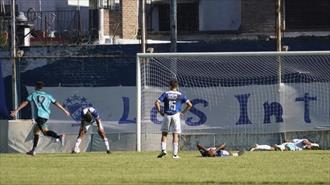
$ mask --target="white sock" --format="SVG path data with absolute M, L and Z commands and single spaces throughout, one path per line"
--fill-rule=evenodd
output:
M 162 151 L 166 153 L 166 142 L 161 142 L 161 151 Z
M 110 151 L 109 143 L 107 138 L 105 138 L 104 141 L 107 151 Z
M 173 143 L 173 155 L 175 155 L 175 157 L 178 153 L 178 143 Z
M 81 139 L 79 137 L 76 141 L 74 148 L 74 150 L 78 149 L 81 142 Z

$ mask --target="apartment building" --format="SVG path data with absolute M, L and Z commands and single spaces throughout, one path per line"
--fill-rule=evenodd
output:
M 122 43 L 127 43 L 139 39 L 141 22 L 141 0 L 27 0 L 16 0 L 17 4 L 18 10 L 26 13 L 30 10 L 37 12 L 51 12 L 47 16 L 36 13 L 34 24 L 34 28 L 48 31 L 51 30 L 60 33 L 70 30 L 74 35 L 77 32 L 84 35 L 91 36 L 99 43 L 119 43 L 118 40 Z M 269 36 L 274 35 L 275 31 L 276 9 L 276 0 L 177 0 L 178 36 L 180 40 L 220 39 L 224 37 L 237 37 L 249 35 L 264 36 Z M 308 33 L 313 34 L 330 35 L 330 0 L 283 0 L 283 6 L 282 11 L 285 28 L 284 33 Z M 161 40 L 169 40 L 170 28 L 170 0 L 146 0 L 146 18 L 148 39 Z M 0 0 L 3 3 L 9 5 L 10 0 Z
M 178 30 L 179 38 L 198 38 L 204 35 L 212 35 L 219 37 L 224 34 L 247 35 L 274 35 L 275 31 L 276 9 L 276 0 L 177 0 L 178 3 L 177 10 Z M 283 6 L 282 10 L 285 27 L 285 32 L 311 32 L 321 32 L 330 35 L 330 1 L 326 0 L 317 0 L 313 1 L 305 0 L 283 0 Z M 138 38 L 139 22 L 137 18 L 139 10 L 139 0 L 117 0 L 117 9 L 108 9 L 104 15 L 104 33 L 111 35 L 116 34 L 119 38 L 128 39 L 133 39 Z M 168 39 L 170 28 L 170 4 L 169 0 L 147 0 L 146 12 L 147 22 L 148 38 L 153 39 Z

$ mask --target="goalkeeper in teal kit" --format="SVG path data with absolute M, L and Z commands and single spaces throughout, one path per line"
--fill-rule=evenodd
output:
M 49 116 L 51 112 L 50 109 L 50 105 L 51 103 L 58 107 L 60 109 L 68 116 L 71 114 L 59 103 L 53 98 L 53 96 L 41 90 L 43 89 L 44 83 L 40 81 L 39 80 L 36 84 L 35 88 L 35 92 L 31 93 L 27 98 L 26 100 L 22 102 L 20 106 L 15 110 L 12 111 L 11 114 L 12 117 L 16 117 L 16 114 L 22 109 L 30 103 L 34 105 L 34 116 L 36 123 L 35 127 L 34 125 L 34 130 L 33 149 L 26 153 L 29 155 L 35 155 L 36 153 L 36 149 L 39 139 L 39 135 L 41 131 L 45 136 L 48 136 L 56 139 L 57 140 L 61 141 L 61 144 L 64 145 L 64 133 L 63 135 L 59 135 L 55 132 L 51 130 L 48 130 L 47 120 L 49 119 Z

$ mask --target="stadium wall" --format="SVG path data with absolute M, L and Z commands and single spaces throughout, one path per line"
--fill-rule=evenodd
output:
M 242 148 L 248 148 L 257 143 L 260 144 L 267 144 L 271 145 L 282 142 L 283 133 L 248 135 L 244 134 L 238 135 L 206 134 L 200 133 L 202 134 L 183 134 L 180 139 L 180 150 L 196 150 L 196 144 L 200 143 L 206 146 L 217 146 L 223 143 L 227 144 L 231 150 L 236 150 Z M 0 153 L 25 153 L 31 149 L 33 136 L 32 131 L 33 125 L 31 120 L 16 120 L 14 121 L 0 120 Z M 37 153 L 71 152 L 73 146 L 77 135 L 69 132 L 66 136 L 65 144 L 63 147 L 59 144 L 45 136 L 40 137 Z M 135 133 L 113 133 L 107 135 L 110 141 L 110 146 L 113 151 L 135 151 L 136 137 Z M 330 149 L 330 131 L 319 131 L 309 132 L 290 132 L 286 133 L 286 138 L 307 138 L 315 142 L 320 141 L 319 143 L 322 149 Z M 81 144 L 81 151 L 105 151 L 104 143 L 102 142 L 95 130 L 88 133 Z M 159 144 L 160 134 L 149 134 L 147 135 L 142 135 L 144 144 L 142 150 L 145 151 L 155 151 L 159 150 Z M 239 146 L 232 146 L 231 143 L 239 141 L 243 144 Z M 172 149 L 171 142 L 168 142 L 168 147 L 170 151 Z M 55 128 L 51 126 L 55 130 L 60 130 L 64 127 L 57 127 Z M 169 136 L 168 140 L 172 140 L 171 136 Z M 247 141 L 246 137 L 250 137 Z
M 222 143 L 226 143 L 231 149 L 248 148 L 255 144 L 267 144 L 271 145 L 281 143 L 284 139 L 305 138 L 320 144 L 322 148 L 330 148 L 330 130 L 327 128 L 328 124 L 323 120 L 328 120 L 327 115 L 320 112 L 312 112 L 311 117 L 312 123 L 304 123 L 304 110 L 300 109 L 304 104 L 287 101 L 287 103 L 293 103 L 292 106 L 286 106 L 287 111 L 291 116 L 284 117 L 284 122 L 278 123 L 274 122 L 265 124 L 263 121 L 264 116 L 262 112 L 250 114 L 250 118 L 254 124 L 244 125 L 239 125 L 235 124 L 240 113 L 240 109 L 235 98 L 230 98 L 234 91 L 238 90 L 233 90 L 222 104 L 216 107 L 212 107 L 196 105 L 194 106 L 203 114 L 188 113 L 182 123 L 184 131 L 180 141 L 182 150 L 195 150 L 195 144 L 200 143 L 209 146 L 216 146 Z M 48 122 L 49 128 L 57 132 L 66 134 L 66 145 L 62 147 L 52 139 L 42 136 L 38 148 L 38 152 L 70 152 L 77 136 L 80 125 L 80 110 L 77 106 L 88 105 L 92 105 L 98 108 L 104 127 L 110 141 L 112 150 L 117 151 L 130 151 L 135 150 L 136 143 L 135 106 L 135 87 L 46 87 L 44 90 L 54 95 L 59 102 L 63 102 L 65 107 L 72 113 L 72 117 L 65 117 L 61 110 L 53 109 L 51 118 Z M 32 132 L 33 128 L 32 119 L 28 120 L 3 121 L 0 128 L 1 134 L 1 152 L 26 152 L 31 148 L 33 136 Z M 159 117 L 155 116 L 152 110 L 152 102 L 146 105 L 149 113 L 143 122 L 148 122 L 142 134 L 142 151 L 154 151 L 159 149 L 160 132 Z M 83 141 L 81 148 L 82 151 L 101 151 L 105 150 L 103 143 L 98 135 L 95 127 L 93 127 Z M 254 104 L 254 108 L 258 103 L 262 107 L 262 102 L 268 100 L 251 98 L 248 105 Z M 194 101 L 194 97 L 188 92 L 192 89 L 186 88 L 181 88 Z M 315 96 L 326 98 L 325 94 L 314 92 Z M 232 119 L 224 119 L 224 114 L 229 114 Z M 33 92 L 33 87 L 29 86 L 27 87 L 28 92 Z M 255 89 L 258 87 L 249 87 L 246 91 Z M 200 125 L 188 125 L 191 121 Z M 171 149 L 171 142 L 168 142 L 168 148 Z M 209 120 L 203 124 L 200 120 Z M 200 118 L 203 115 L 208 117 L 204 119 Z M 316 109 L 311 104 L 311 110 Z M 226 107 L 232 107 L 232 109 L 226 109 Z M 157 97 L 150 97 L 154 100 Z
M 113 45 L 111 46 L 90 46 L 68 47 L 59 46 L 57 47 L 36 47 L 22 48 L 25 52 L 24 56 L 29 57 L 20 61 L 20 67 L 21 71 L 19 84 L 21 88 L 20 99 L 25 99 L 28 93 L 27 86 L 33 86 L 36 80 L 44 80 L 48 86 L 55 87 L 61 86 L 70 87 L 81 86 L 86 87 L 103 86 L 120 88 L 124 86 L 134 88 L 135 84 L 135 79 L 136 53 L 140 50 L 139 45 Z M 224 41 L 220 43 L 207 43 L 203 42 L 184 44 L 179 44 L 179 52 L 198 51 L 202 52 L 207 51 L 266 51 L 273 50 L 274 45 L 273 41 L 254 41 L 245 40 L 241 41 Z M 244 136 L 236 135 L 231 138 L 225 135 L 195 134 L 185 134 L 180 142 L 185 142 L 182 149 L 194 149 L 194 144 L 200 142 L 206 145 L 218 144 L 224 142 L 230 144 L 230 140 L 234 139 L 244 142 Z M 114 150 L 135 150 L 136 136 L 134 131 L 127 132 L 114 132 L 117 127 L 111 126 L 107 131 Z M 329 38 L 305 38 L 285 40 L 293 50 L 330 50 Z M 6 59 L 1 58 L 5 56 L 10 56 L 8 52 L 0 51 L 0 58 L 5 85 L 6 100 L 11 100 L 11 69 L 10 62 Z M 292 137 L 296 136 L 309 138 L 314 133 L 317 142 L 323 143 L 322 147 L 329 148 L 329 131 L 313 132 L 304 132 L 293 132 Z M 255 136 L 257 139 L 250 139 L 251 143 L 243 144 L 247 147 L 253 142 L 260 143 L 260 141 L 266 142 L 270 144 L 281 142 L 282 138 L 281 132 L 276 134 L 267 134 L 263 136 Z M 94 130 L 86 139 L 86 151 L 102 150 L 103 145 L 93 144 L 101 142 Z M 158 150 L 160 134 L 151 134 L 147 136 L 142 136 L 148 144 L 145 150 Z M 28 147 L 14 148 L 4 146 L 2 142 L 7 141 L 2 139 L 1 140 L 2 151 L 17 151 L 24 152 L 32 146 L 30 133 L 28 142 L 22 136 L 21 141 L 26 142 Z M 70 151 L 77 134 L 78 127 L 75 126 L 73 131 L 68 134 L 68 147 L 61 150 L 62 152 Z M 148 47 L 154 47 L 156 52 L 166 52 L 169 48 L 169 44 L 155 44 Z M 21 118 L 27 119 L 31 119 L 31 109 L 27 108 L 22 111 Z M 94 63 L 86 68 L 76 68 L 75 63 L 87 62 Z M 1 137 L 6 137 L 6 126 L 1 124 Z M 67 56 L 91 56 L 87 58 L 67 58 Z M 89 82 L 90 79 L 96 79 L 101 73 L 102 81 L 93 81 Z M 41 144 L 40 150 L 42 150 L 52 142 L 49 139 L 49 143 Z M 76 72 L 77 69 L 88 69 L 82 74 Z M 11 110 L 11 101 L 7 101 L 8 110 Z M 29 123 L 30 127 L 22 129 L 29 132 L 32 127 Z M 130 114 L 129 120 L 134 122 L 134 117 Z M 92 56 L 101 56 L 106 55 L 113 57 L 97 57 L 93 58 Z M 48 56 L 58 56 L 58 58 L 45 58 Z M 51 146 L 50 152 L 58 150 Z M 116 101 L 124 101 L 120 96 Z M 134 123 L 130 126 L 134 130 Z M 77 123 L 69 123 L 70 126 Z M 47 138 L 41 140 L 47 141 Z M 38 65 L 30 65 L 32 63 Z M 119 111 L 123 111 L 120 107 Z
M 32 149 L 33 141 L 33 132 L 34 124 L 32 120 L 0 120 L 0 153 L 11 153 L 15 152 L 24 153 Z M 66 133 L 65 141 L 65 145 L 62 147 L 58 141 L 57 143 L 54 139 L 41 135 L 38 145 L 37 150 L 38 153 L 71 152 L 76 140 L 78 132 L 79 126 L 73 122 L 73 125 L 69 123 L 64 123 L 59 121 L 54 120 L 49 122 L 49 128 L 54 130 L 60 133 Z M 105 129 L 108 135 L 107 136 L 110 141 L 110 145 L 112 150 L 117 151 L 134 151 L 136 147 L 136 137 L 135 133 L 109 133 L 110 128 L 106 126 Z M 102 139 L 98 136 L 96 128 L 92 128 L 87 134 L 82 141 L 81 146 L 80 144 L 81 151 L 105 151 L 105 147 Z

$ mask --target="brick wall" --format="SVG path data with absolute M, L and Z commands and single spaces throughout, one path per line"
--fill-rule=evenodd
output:
M 121 21 L 122 19 L 122 15 L 121 11 L 117 11 L 105 10 L 104 13 L 104 35 L 109 36 L 123 37 L 122 36 L 122 25 Z
M 250 33 L 271 32 L 275 32 L 275 19 L 276 21 L 275 12 L 275 0 L 241 0 L 242 5 L 241 6 L 241 31 L 244 33 Z
M 137 11 L 138 6 L 137 1 L 139 0 L 121 0 L 121 5 L 119 10 L 105 10 L 104 13 L 104 34 L 107 36 L 112 36 L 115 34 L 116 37 L 119 37 L 125 39 L 132 39 L 136 38 L 137 33 L 138 29 L 138 9 Z M 118 27 L 116 32 L 116 29 L 117 25 Z
M 138 6 L 137 1 L 139 0 L 123 0 L 121 1 L 122 19 L 122 38 L 127 39 L 132 39 L 136 37 L 138 29 Z

